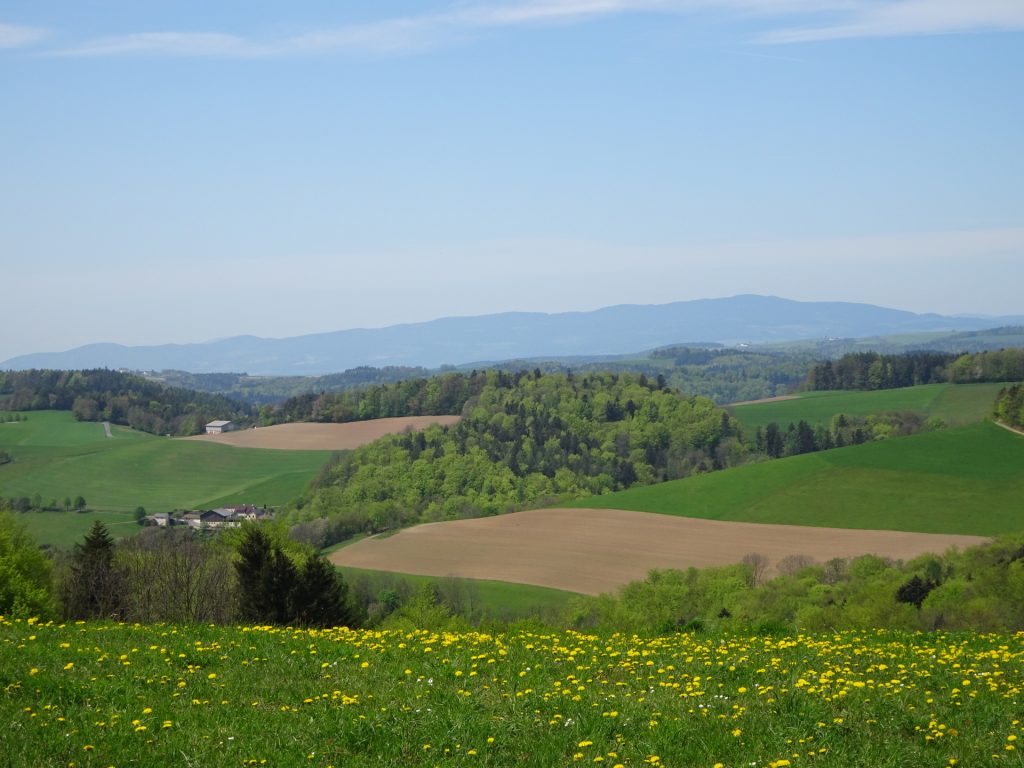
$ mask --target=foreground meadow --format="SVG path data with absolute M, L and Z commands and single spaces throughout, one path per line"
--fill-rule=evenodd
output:
M 595 764 L 609 766 L 881 766 L 1022 765 L 1020 753 L 1024 635 L 856 633 L 785 637 L 675 635 L 649 638 L 546 631 L 516 631 L 502 634 L 353 630 L 310 631 L 262 627 L 221 628 L 91 623 L 55 624 L 0 618 L 0 764 L 20 766 L 228 765 L 547 766 Z

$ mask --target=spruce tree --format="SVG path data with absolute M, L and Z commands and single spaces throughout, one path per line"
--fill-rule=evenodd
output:
M 70 618 L 118 618 L 123 601 L 123 583 L 115 562 L 115 544 L 105 525 L 100 521 L 96 521 L 82 543 L 75 545 L 70 571 L 64 586 L 65 611 Z
M 315 555 L 307 559 L 298 573 L 293 602 L 295 622 L 305 626 L 326 627 L 347 625 L 351 626 L 352 622 L 347 602 L 348 596 L 348 588 L 341 576 L 325 558 Z

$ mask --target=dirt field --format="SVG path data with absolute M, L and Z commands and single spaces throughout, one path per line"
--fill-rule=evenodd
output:
M 929 551 L 940 552 L 954 546 L 962 548 L 988 541 L 981 537 L 722 522 L 616 510 L 580 509 L 547 509 L 522 512 L 487 518 L 420 525 L 384 538 L 365 539 L 335 552 L 329 558 L 338 565 L 427 575 L 490 579 L 538 585 L 591 594 L 610 591 L 630 581 L 644 578 L 650 569 L 716 566 L 738 562 L 749 552 L 767 556 L 770 570 L 786 555 L 808 555 L 819 561 L 871 553 L 905 560 Z
M 418 430 L 434 424 L 451 425 L 457 422 L 460 416 L 435 416 L 403 417 L 337 424 L 311 423 L 293 423 L 235 431 L 217 435 L 200 435 L 182 439 L 210 442 L 240 447 L 291 450 L 344 450 L 357 448 L 388 434 L 399 434 L 408 429 Z

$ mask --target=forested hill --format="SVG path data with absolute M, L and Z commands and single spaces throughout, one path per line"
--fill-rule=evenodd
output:
M 200 433 L 207 422 L 216 419 L 226 419 L 244 424 L 255 417 L 255 408 L 223 396 L 197 392 L 183 388 L 171 387 L 134 375 L 103 369 L 74 371 L 38 370 L 0 372 L 0 408 L 13 411 L 36 410 L 71 410 L 79 421 L 107 421 L 156 434 L 190 435 Z
M 450 428 L 433 427 L 422 432 L 385 438 L 343 456 L 325 471 L 297 516 L 314 522 L 316 544 L 341 539 L 359 530 L 378 530 L 414 522 L 493 514 L 547 500 L 596 494 L 723 467 L 741 461 L 746 451 L 739 438 L 738 424 L 706 398 L 686 397 L 644 376 L 633 374 L 544 374 L 536 372 L 511 374 L 490 371 L 470 377 L 456 375 L 429 380 L 430 391 L 420 408 L 465 398 L 462 421 Z M 453 399 L 443 400 L 446 385 Z

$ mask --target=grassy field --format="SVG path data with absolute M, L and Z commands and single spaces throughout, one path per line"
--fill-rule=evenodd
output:
M 149 512 L 168 511 L 177 508 L 198 508 L 230 503 L 281 504 L 296 497 L 331 454 L 321 451 L 283 451 L 248 449 L 168 439 L 113 425 L 111 438 L 106 437 L 101 423 L 76 422 L 68 412 L 29 412 L 27 421 L 0 424 L 0 448 L 9 452 L 15 461 L 0 467 L 0 497 L 41 496 L 45 502 L 83 495 L 91 509 L 99 510 L 110 522 L 126 524 L 112 526 L 112 533 L 131 533 L 136 528 L 130 524 L 130 512 L 141 505 Z M 39 542 L 57 544 L 78 538 L 97 518 L 92 514 L 26 513 L 22 518 Z
M 773 421 L 784 428 L 790 423 L 797 423 L 802 419 L 813 425 L 828 425 L 834 415 L 841 413 L 861 417 L 876 413 L 891 411 L 913 411 L 941 419 L 949 426 L 964 426 L 981 420 L 990 415 L 998 392 L 1006 384 L 971 384 L 965 385 L 936 384 L 896 389 L 872 391 L 838 391 L 801 393 L 795 399 L 733 406 L 729 409 L 750 432 Z
M 496 634 L 413 631 L 313 631 L 252 627 L 30 623 L 0 618 L 0 755 L 2 764 L 16 766 L 205 765 L 228 766 L 560 766 L 573 765 L 752 768 L 1022 765 L 1020 697 L 1024 683 L 1024 635 L 853 633 L 785 637 L 672 635 L 658 638 L 545 631 Z
M 402 584 L 412 593 L 426 583 L 437 583 L 443 591 L 460 596 L 463 611 L 480 617 L 509 621 L 532 616 L 555 615 L 563 609 L 574 593 L 537 586 L 492 580 L 421 576 L 342 566 L 337 568 L 351 585 L 363 577 L 376 587 L 389 588 Z
M 602 496 L 582 499 L 563 506 L 633 510 L 711 519 L 780 524 L 985 535 L 1024 530 L 1024 439 L 987 422 L 964 427 L 771 461 Z

